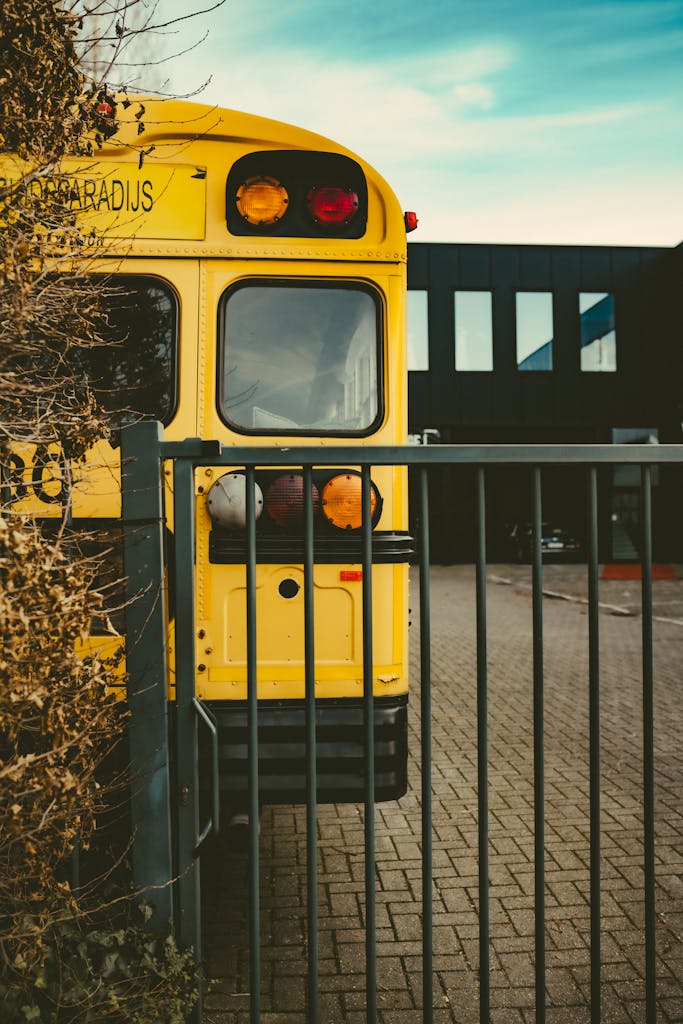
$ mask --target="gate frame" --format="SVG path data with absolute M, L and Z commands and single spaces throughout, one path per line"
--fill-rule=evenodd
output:
M 195 529 L 195 469 L 205 466 L 244 467 L 247 479 L 247 616 L 250 834 L 249 847 L 251 1021 L 257 1024 L 260 1014 L 258 795 L 258 753 L 256 675 L 256 552 L 254 474 L 256 466 L 301 469 L 307 481 L 313 466 L 352 464 L 362 467 L 362 517 L 364 697 L 366 748 L 365 833 L 367 1021 L 376 1020 L 376 988 L 374 858 L 374 789 L 371 601 L 372 533 L 370 510 L 370 467 L 377 465 L 419 466 L 421 520 L 419 534 L 420 569 L 422 730 L 423 943 L 424 1021 L 432 1021 L 431 862 L 431 792 L 428 467 L 439 464 L 473 465 L 476 470 L 476 558 L 480 956 L 480 1021 L 487 1022 L 490 1012 L 488 878 L 485 467 L 506 464 L 531 467 L 533 508 L 532 592 L 533 657 L 536 1021 L 545 1022 L 543 651 L 541 522 L 541 468 L 553 464 L 585 465 L 588 474 L 589 698 L 591 957 L 591 1022 L 600 1022 L 600 819 L 597 468 L 602 465 L 640 465 L 642 506 L 643 770 L 646 1022 L 656 1024 L 652 576 L 652 465 L 683 462 L 683 445 L 477 445 L 236 447 L 196 438 L 167 443 L 158 423 L 144 422 L 122 430 L 124 524 L 128 594 L 137 597 L 127 609 L 126 640 L 134 767 L 155 766 L 135 791 L 133 803 L 135 883 L 142 889 L 159 886 L 170 894 L 172 878 L 176 879 L 175 929 L 181 948 L 193 947 L 196 961 L 201 962 L 200 846 L 218 826 L 217 730 L 195 692 L 194 585 Z M 317 1024 L 317 877 L 315 717 L 312 586 L 314 559 L 312 497 L 304 488 L 304 609 L 307 747 L 308 1022 Z M 173 461 L 176 686 L 177 816 L 172 836 L 166 681 L 166 630 L 163 579 L 163 461 Z M 211 819 L 199 830 L 198 725 L 200 720 L 209 728 L 213 746 L 213 807 Z M 170 897 L 159 899 L 156 923 L 171 905 Z M 201 1022 L 201 999 L 191 1019 Z M 159 823 L 165 840 L 159 850 Z

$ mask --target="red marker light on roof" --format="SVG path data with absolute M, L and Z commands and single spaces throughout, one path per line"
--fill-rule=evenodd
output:
M 404 219 L 406 232 L 411 232 L 417 228 L 418 224 L 418 218 L 416 212 L 404 212 Z
M 359 205 L 358 195 L 349 188 L 338 186 L 313 186 L 309 191 L 306 198 L 307 209 L 313 220 L 319 223 L 333 225 L 349 223 L 357 213 Z

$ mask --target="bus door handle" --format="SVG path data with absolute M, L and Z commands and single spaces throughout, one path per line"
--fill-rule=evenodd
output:
M 219 771 L 219 753 L 218 730 L 217 722 L 213 714 L 199 698 L 193 697 L 193 707 L 199 719 L 209 730 L 211 737 L 211 779 L 212 801 L 212 812 L 211 816 L 199 835 L 193 850 L 193 856 L 197 857 L 204 842 L 212 833 L 218 835 L 220 824 L 220 794 Z

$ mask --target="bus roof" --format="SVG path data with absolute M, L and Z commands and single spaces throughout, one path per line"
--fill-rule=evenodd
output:
M 92 219 L 117 250 L 116 238 L 125 238 L 128 247 L 141 254 L 159 253 L 171 246 L 175 255 L 194 254 L 255 257 L 272 257 L 406 262 L 405 220 L 395 195 L 383 178 L 359 156 L 318 134 L 268 118 L 182 100 L 117 97 L 116 110 L 119 129 L 95 154 L 91 163 L 69 161 L 68 173 L 99 179 L 110 185 L 88 185 Z M 367 181 L 368 201 L 367 226 L 361 238 L 239 236 L 229 233 L 226 223 L 226 179 L 232 165 L 246 154 L 273 151 L 291 151 L 339 154 L 358 163 Z

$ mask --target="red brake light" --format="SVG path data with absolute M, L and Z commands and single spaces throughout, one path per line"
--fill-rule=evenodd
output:
M 269 516 L 283 529 L 289 529 L 301 526 L 304 521 L 304 483 L 302 474 L 287 474 L 277 478 L 268 489 L 265 501 L 265 507 Z M 317 512 L 319 505 L 319 495 L 317 489 L 313 485 L 313 511 Z
M 310 215 L 317 222 L 322 224 L 337 225 L 343 223 L 349 223 L 357 213 L 359 206 L 358 195 L 349 188 L 338 186 L 313 186 L 309 191 L 306 198 L 306 204 Z
M 411 232 L 418 227 L 418 218 L 416 212 L 409 211 L 404 213 L 404 219 L 406 230 L 406 232 Z

